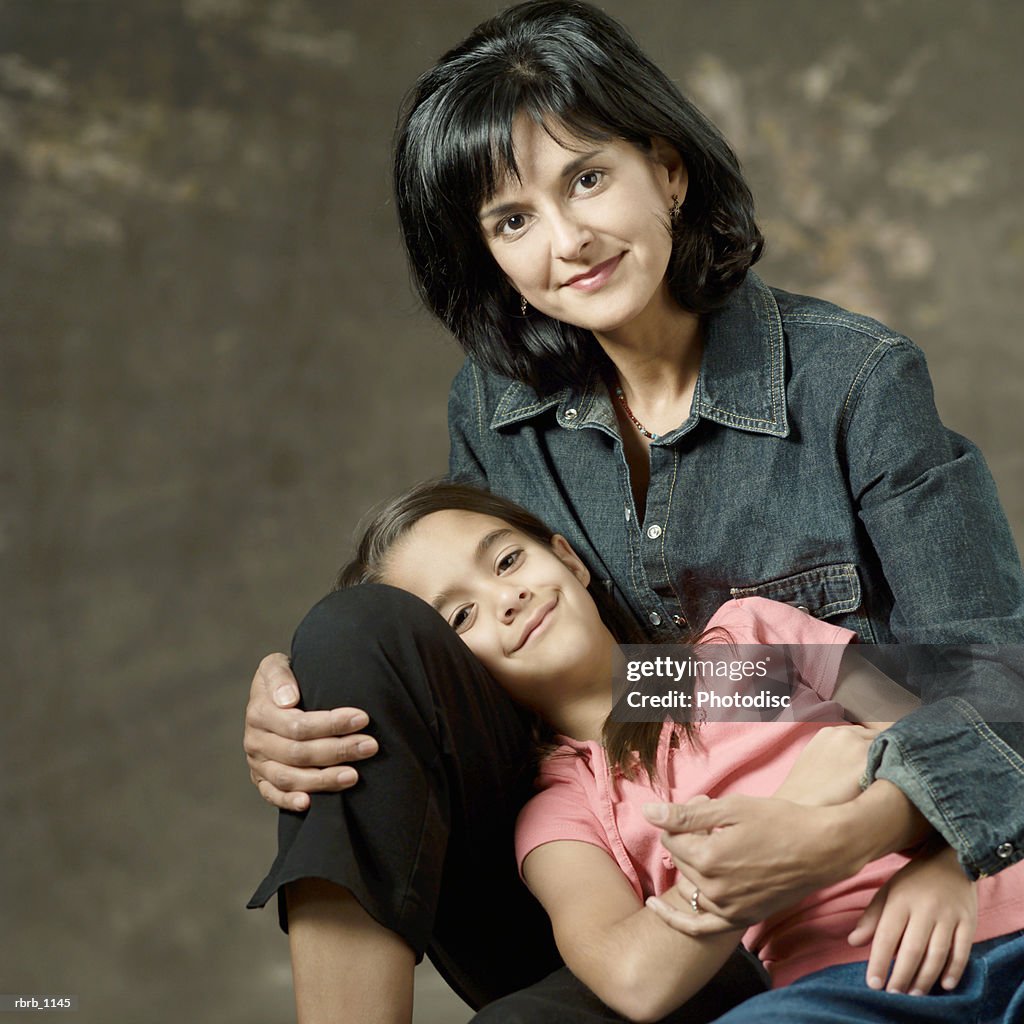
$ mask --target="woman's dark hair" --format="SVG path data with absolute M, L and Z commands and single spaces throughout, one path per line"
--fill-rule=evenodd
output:
M 386 503 L 375 511 L 361 533 L 354 558 L 339 571 L 334 590 L 383 581 L 389 552 L 425 517 L 439 511 L 454 510 L 472 512 L 500 519 L 527 536 L 546 546 L 551 545 L 554 534 L 542 521 L 514 502 L 479 488 L 442 480 L 421 483 Z M 609 764 L 631 775 L 636 763 L 654 780 L 657 750 L 662 728 L 661 721 L 617 722 L 610 717 L 604 724 L 602 738 Z M 593 584 L 587 589 L 594 600 L 601 618 L 618 643 L 639 644 L 648 642 L 634 620 L 602 586 Z M 555 747 L 554 732 L 538 716 L 534 716 L 534 734 L 541 752 Z M 685 721 L 682 728 L 692 740 L 692 725 Z
M 588 4 L 558 0 L 534 0 L 514 6 L 483 24 L 418 80 L 403 106 L 396 133 L 393 170 L 396 201 L 405 244 L 416 284 L 424 301 L 480 365 L 543 390 L 585 382 L 594 366 L 598 347 L 589 331 L 547 317 L 533 309 L 522 316 L 518 298 L 487 249 L 477 213 L 508 175 L 519 176 L 512 141 L 513 120 L 521 111 L 564 144 L 566 136 L 595 141 L 623 139 L 648 152 L 654 136 L 668 141 L 682 157 L 688 176 L 686 196 L 673 230 L 674 241 L 668 276 L 672 296 L 686 309 L 699 314 L 720 307 L 761 254 L 763 240 L 755 222 L 752 197 L 734 154 L 720 133 L 643 52 L 622 25 Z

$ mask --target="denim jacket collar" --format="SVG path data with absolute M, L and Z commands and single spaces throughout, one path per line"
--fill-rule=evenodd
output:
M 782 437 L 789 433 L 785 396 L 785 358 L 782 320 L 773 294 L 754 273 L 749 271 L 744 282 L 730 297 L 725 306 L 705 316 L 705 349 L 695 392 L 693 409 L 697 416 L 739 429 Z M 498 401 L 490 428 L 499 429 L 534 417 L 555 406 L 558 424 L 569 430 L 592 425 L 616 432 L 614 413 L 596 368 L 583 387 L 568 387 L 541 398 L 532 387 L 513 381 Z

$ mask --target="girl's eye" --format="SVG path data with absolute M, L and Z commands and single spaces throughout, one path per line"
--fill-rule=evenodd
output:
M 522 230 L 526 225 L 526 217 L 522 214 L 512 214 L 500 221 L 496 227 L 496 234 L 501 235 L 513 235 Z
M 515 550 L 504 555 L 497 563 L 497 570 L 499 574 L 506 572 L 513 568 L 519 560 L 522 554 L 522 550 Z
M 603 172 L 595 170 L 591 170 L 583 173 L 576 179 L 575 186 L 577 192 L 586 193 L 595 189 L 603 182 Z
M 463 606 L 455 611 L 450 620 L 450 625 L 457 633 L 462 631 L 469 623 L 473 606 Z

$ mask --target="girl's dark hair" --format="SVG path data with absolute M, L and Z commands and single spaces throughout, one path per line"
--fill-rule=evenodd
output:
M 481 25 L 420 78 L 404 103 L 396 133 L 393 169 L 395 195 L 404 240 L 416 285 L 426 305 L 453 333 L 467 353 L 486 368 L 544 390 L 586 381 L 599 353 L 592 333 L 531 310 L 522 316 L 518 297 L 487 250 L 477 211 L 508 175 L 519 176 L 512 143 L 513 120 L 522 111 L 564 144 L 566 136 L 595 141 L 623 139 L 648 152 L 654 136 L 668 141 L 682 156 L 688 175 L 686 196 L 676 223 L 668 277 L 671 293 L 683 308 L 699 314 L 720 307 L 761 254 L 763 241 L 754 219 L 753 200 L 734 153 L 719 132 L 638 46 L 623 26 L 588 4 L 558 0 L 534 0 L 514 6 Z
M 417 523 L 432 513 L 449 510 L 466 511 L 499 518 L 527 536 L 549 547 L 555 533 L 539 519 L 514 502 L 482 489 L 443 480 L 421 483 L 381 506 L 363 529 L 353 559 L 340 570 L 333 585 L 336 590 L 367 583 L 382 583 L 389 553 Z M 602 738 L 609 764 L 632 776 L 636 764 L 653 780 L 658 746 L 663 722 L 616 722 L 610 717 L 604 724 Z M 634 620 L 603 587 L 592 583 L 588 590 L 594 600 L 602 620 L 620 644 L 641 644 L 648 641 Z M 538 747 L 542 752 L 556 747 L 553 730 L 536 715 L 532 725 Z M 683 730 L 693 739 L 691 723 L 683 722 Z

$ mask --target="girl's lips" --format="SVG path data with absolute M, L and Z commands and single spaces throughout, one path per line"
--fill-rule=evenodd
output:
M 564 287 L 569 287 L 582 291 L 592 291 L 602 287 L 613 274 L 622 258 L 622 253 L 594 266 L 587 271 L 571 278 L 565 282 Z
M 538 633 L 542 631 L 550 619 L 550 614 L 558 603 L 557 597 L 552 599 L 540 608 L 528 622 L 519 642 L 513 650 L 513 654 L 526 644 Z

